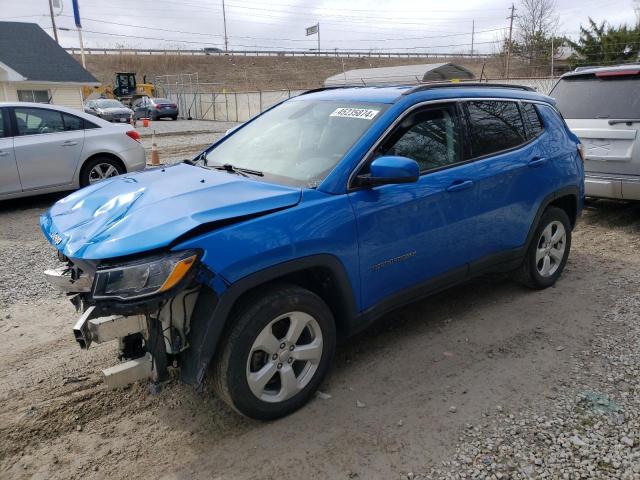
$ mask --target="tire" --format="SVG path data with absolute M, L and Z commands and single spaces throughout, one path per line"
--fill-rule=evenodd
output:
M 212 367 L 214 389 L 219 397 L 239 413 L 258 420 L 270 420 L 286 416 L 303 406 L 317 389 L 327 373 L 335 351 L 336 336 L 335 323 L 331 311 L 320 297 L 305 289 L 290 284 L 278 284 L 249 296 L 243 303 L 243 308 L 239 309 L 229 320 L 231 328 L 222 340 L 219 353 Z M 294 330 L 300 330 L 298 336 L 289 334 Z M 298 359 L 303 355 L 314 360 Z
M 537 226 L 523 263 L 517 273 L 518 280 L 527 286 L 534 289 L 544 289 L 554 285 L 562 273 L 567 261 L 571 245 L 571 235 L 572 227 L 568 216 L 564 210 L 556 207 L 548 207 L 543 214 Z
M 81 188 L 85 187 L 100 180 L 123 174 L 125 170 L 120 162 L 108 157 L 95 157 L 85 163 L 82 168 L 80 175 L 80 184 Z M 100 171 L 102 176 L 99 177 L 100 173 Z
M 171 117 L 170 116 L 171 120 L 176 121 L 178 118 L 178 116 L 176 115 Z

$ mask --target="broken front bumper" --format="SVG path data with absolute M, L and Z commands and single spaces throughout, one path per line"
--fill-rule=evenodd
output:
M 149 338 L 149 331 L 147 319 L 144 315 L 100 317 L 98 311 L 95 306 L 90 306 L 82 315 L 73 328 L 75 338 L 81 348 L 86 349 L 93 343 L 103 343 L 115 340 L 120 340 L 134 334 L 142 334 L 144 338 Z M 103 370 L 104 381 L 109 388 L 122 387 L 134 382 L 146 379 L 160 380 L 164 373 L 158 370 L 158 363 L 153 361 L 153 356 L 149 351 L 140 356 Z M 160 365 L 165 365 L 163 361 Z
M 68 293 L 75 292 L 88 292 L 91 290 L 93 279 L 87 275 L 77 274 L 73 269 L 66 266 L 61 266 L 56 269 L 46 270 L 44 274 L 47 281 L 59 290 Z

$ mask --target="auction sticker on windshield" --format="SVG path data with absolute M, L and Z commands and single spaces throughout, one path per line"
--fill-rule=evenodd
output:
M 357 118 L 371 120 L 379 113 L 379 110 L 371 109 L 352 108 L 344 107 L 340 107 L 333 111 L 330 115 L 332 117 Z

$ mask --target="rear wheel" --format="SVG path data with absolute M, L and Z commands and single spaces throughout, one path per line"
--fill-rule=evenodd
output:
M 529 287 L 537 289 L 544 289 L 554 284 L 560 276 L 566 264 L 571 244 L 571 223 L 565 211 L 556 207 L 549 207 L 542 216 L 534 234 L 533 240 L 530 245 L 525 259 L 518 273 L 519 279 Z
M 213 367 L 214 387 L 218 395 L 239 413 L 261 420 L 270 420 L 290 414 L 305 404 L 320 384 L 327 372 L 335 350 L 336 337 L 334 320 L 330 310 L 320 297 L 305 289 L 291 285 L 277 285 L 260 294 L 252 295 L 242 303 L 246 306 L 229 319 L 233 326 L 223 341 L 221 351 Z
M 175 121 L 179 118 L 177 117 L 179 116 L 175 115 L 170 118 L 174 121 Z
M 88 161 L 83 167 L 80 176 L 80 186 L 85 187 L 98 181 L 117 176 L 125 172 L 121 164 L 115 160 L 107 157 L 97 157 Z

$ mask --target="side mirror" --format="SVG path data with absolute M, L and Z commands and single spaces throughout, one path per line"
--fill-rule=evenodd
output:
M 397 156 L 383 156 L 374 160 L 370 166 L 370 173 L 365 175 L 359 175 L 357 178 L 359 185 L 366 186 L 371 186 L 389 184 L 412 183 L 416 182 L 419 177 L 419 167 L 416 161 L 405 157 Z

